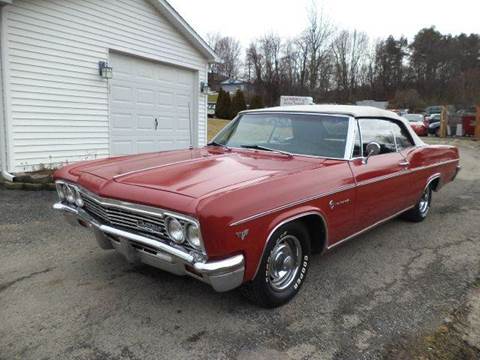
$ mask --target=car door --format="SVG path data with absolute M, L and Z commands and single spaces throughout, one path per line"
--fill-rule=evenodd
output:
M 362 157 L 354 159 L 350 162 L 352 171 L 356 182 L 356 209 L 357 231 L 367 227 L 385 219 L 405 209 L 408 202 L 405 197 L 408 193 L 408 162 L 401 153 L 395 134 L 399 131 L 397 123 L 393 120 L 368 118 L 358 120 L 361 137 L 362 154 L 366 157 L 366 148 L 369 143 L 376 142 L 380 145 L 380 153 L 368 158 Z

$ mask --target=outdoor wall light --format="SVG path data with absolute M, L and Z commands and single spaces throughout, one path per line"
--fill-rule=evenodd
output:
M 201 93 L 206 94 L 208 93 L 209 89 L 208 83 L 207 83 L 203 81 L 200 84 L 200 89 Z
M 112 79 L 113 75 L 113 68 L 110 66 L 109 66 L 108 62 L 104 61 L 100 61 L 99 64 L 99 75 L 103 78 L 108 79 Z

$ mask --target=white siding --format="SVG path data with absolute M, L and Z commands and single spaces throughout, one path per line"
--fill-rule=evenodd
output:
M 5 8 L 8 33 L 7 53 L 9 92 L 11 154 L 11 172 L 28 171 L 43 165 L 54 166 L 61 163 L 107 156 L 109 152 L 109 127 L 108 82 L 98 75 L 98 61 L 109 59 L 109 51 L 121 52 L 198 71 L 198 81 L 206 81 L 207 60 L 146 0 L 16 0 L 14 4 Z M 197 114 L 198 145 L 203 145 L 206 140 L 206 96 L 198 92 L 199 86 L 195 86 L 198 109 Z
M 2 17 L 3 5 L 0 5 L 0 153 L 1 151 L 0 160 L 0 169 L 3 169 L 2 164 L 2 158 L 5 152 L 5 146 L 6 138 L 5 134 L 4 113 L 4 96 L 3 85 L 4 87 L 3 79 L 2 56 Z M 0 173 L 0 180 L 2 176 Z

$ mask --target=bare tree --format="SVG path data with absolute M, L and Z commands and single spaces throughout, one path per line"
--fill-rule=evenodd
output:
M 332 50 L 335 60 L 335 72 L 336 84 L 339 91 L 344 100 L 351 101 L 353 93 L 358 84 L 359 73 L 367 53 L 368 45 L 368 38 L 365 33 L 357 32 L 355 29 L 352 33 L 343 29 L 335 38 L 332 44 Z
M 330 48 L 330 40 L 333 33 L 333 27 L 322 11 L 319 12 L 315 1 L 312 2 L 308 11 L 308 25 L 300 39 L 301 46 L 305 53 L 306 52 L 308 60 L 308 77 L 309 87 L 311 91 L 315 90 L 319 85 L 320 73 L 322 70 L 322 65 L 324 64 Z
M 212 48 L 221 60 L 221 63 L 213 65 L 212 72 L 230 79 L 234 79 L 239 76 L 241 65 L 240 55 L 241 51 L 241 46 L 239 41 L 231 37 L 223 37 L 218 34 L 209 34 L 207 37 L 207 41 Z

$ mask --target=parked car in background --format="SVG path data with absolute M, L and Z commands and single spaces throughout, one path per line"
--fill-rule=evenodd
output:
M 429 117 L 428 133 L 434 135 L 439 136 L 440 132 L 440 126 L 441 114 L 434 114 Z
M 435 114 L 441 114 L 442 110 L 443 110 L 443 106 L 435 105 L 437 106 L 430 106 L 425 109 L 425 112 L 427 115 L 428 116 Z
M 422 136 L 428 136 L 428 128 L 425 124 L 425 118 L 423 114 L 405 114 L 403 117 L 407 120 L 417 135 Z
M 178 275 L 187 275 L 211 285 L 216 291 L 226 291 L 239 287 L 248 298 L 261 306 L 274 307 L 286 303 L 297 294 L 306 278 L 312 254 L 327 251 L 384 222 L 399 215 L 417 223 L 428 216 L 433 194 L 455 178 L 459 169 L 459 155 L 457 147 L 425 144 L 413 131 L 406 121 L 392 112 L 370 107 L 328 105 L 308 105 L 243 111 L 204 148 L 135 155 L 71 164 L 54 173 L 59 198 L 54 208 L 64 213 L 71 223 L 92 229 L 101 249 L 115 249 L 133 263 L 145 263 Z

